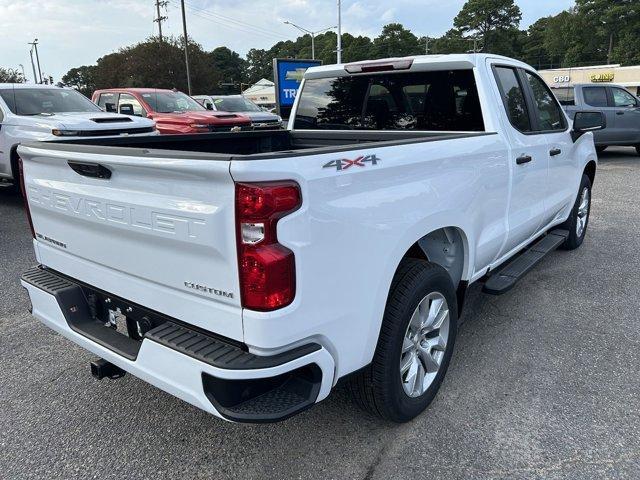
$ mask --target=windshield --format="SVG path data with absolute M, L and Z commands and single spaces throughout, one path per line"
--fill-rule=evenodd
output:
M 258 112 L 262 110 L 255 104 L 249 100 L 242 97 L 213 97 L 213 101 L 218 111 L 235 112 Z
M 195 111 L 207 110 L 192 98 L 181 92 L 174 92 L 160 91 L 156 92 L 143 93 L 142 96 L 145 102 L 157 113 L 167 113 Z
M 43 88 L 18 88 L 14 89 L 6 89 L 0 90 L 0 95 L 13 114 L 20 115 L 30 115 L 49 114 L 69 112 L 99 112 L 100 108 L 78 92 L 70 89 L 54 88 L 47 89 Z
M 460 131 L 484 131 L 484 125 L 473 70 L 465 70 L 378 74 L 309 79 L 305 81 L 299 102 L 294 128 L 299 129 L 348 129 L 393 130 Z

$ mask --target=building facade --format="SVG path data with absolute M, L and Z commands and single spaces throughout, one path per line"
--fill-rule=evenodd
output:
M 640 66 L 625 66 L 623 67 L 618 64 L 606 65 L 579 67 L 544 70 L 538 71 L 544 80 L 552 87 L 568 87 L 577 84 L 594 83 L 610 83 L 622 86 L 631 92 L 636 95 L 640 95 Z

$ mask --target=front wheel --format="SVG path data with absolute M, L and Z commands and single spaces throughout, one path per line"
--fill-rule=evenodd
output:
M 562 246 L 563 249 L 570 250 L 578 248 L 582 243 L 586 234 L 589 221 L 589 217 L 591 208 L 591 182 L 588 176 L 583 174 L 578 194 L 574 206 L 568 219 L 561 225 L 557 228 L 569 230 L 569 235 Z
M 406 422 L 420 414 L 433 400 L 445 376 L 454 347 L 457 331 L 457 307 L 455 289 L 447 272 L 441 267 L 423 260 L 404 259 L 393 280 L 374 357 L 372 363 L 353 377 L 350 382 L 350 389 L 357 403 L 366 410 L 389 421 Z

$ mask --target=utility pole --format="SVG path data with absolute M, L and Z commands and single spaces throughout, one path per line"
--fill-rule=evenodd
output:
M 429 37 L 425 37 L 425 54 L 428 55 L 429 53 L 429 44 L 432 39 Z
M 189 61 L 188 50 L 188 39 L 186 19 L 185 5 L 184 0 L 181 0 L 182 17 L 183 27 L 184 41 L 185 59 L 187 80 L 188 90 L 188 94 L 192 96 L 192 90 L 191 86 L 190 73 Z
M 161 8 L 166 8 L 168 1 L 164 0 L 156 0 L 157 17 L 154 21 L 154 23 L 158 23 L 159 33 L 159 43 L 163 43 L 162 24 L 163 21 L 167 20 L 168 16 L 161 16 Z
M 33 65 L 33 51 L 35 51 L 37 65 L 38 67 L 38 76 L 36 77 L 35 65 L 34 68 L 34 82 L 42 84 L 42 75 L 40 65 L 38 52 L 37 47 L 38 43 L 38 39 L 36 38 L 33 42 L 27 43 L 32 46 L 32 48 L 30 52 L 32 63 L 32 67 Z M 36 80 L 39 79 L 39 82 Z
M 337 62 L 338 64 L 342 63 L 342 41 L 341 37 L 342 33 L 341 10 L 341 0 L 337 0 L 338 15 L 337 48 Z

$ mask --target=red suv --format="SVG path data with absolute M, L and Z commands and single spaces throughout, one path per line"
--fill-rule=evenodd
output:
M 192 98 L 182 92 L 165 89 L 139 88 L 115 88 L 95 91 L 91 100 L 108 112 L 146 117 L 155 120 L 158 131 L 162 134 L 182 134 L 227 131 L 234 129 L 251 129 L 251 119 L 245 115 L 207 110 Z

